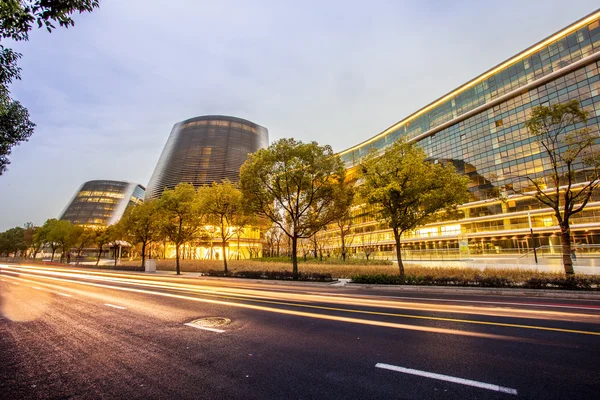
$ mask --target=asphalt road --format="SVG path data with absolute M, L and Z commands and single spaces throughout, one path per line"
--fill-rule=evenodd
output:
M 0 399 L 178 399 L 513 399 L 597 399 L 600 392 L 600 301 L 499 296 L 393 292 L 322 285 L 283 285 L 234 280 L 222 280 L 56 268 L 0 265 Z M 224 317 L 231 322 L 207 328 L 187 323 L 206 317 Z

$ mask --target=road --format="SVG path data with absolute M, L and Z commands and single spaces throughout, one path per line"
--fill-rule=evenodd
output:
M 117 399 L 511 399 L 596 399 L 600 390 L 600 301 L 479 295 L 460 295 L 337 287 L 325 284 L 275 284 L 236 280 L 223 280 L 38 266 L 0 265 L 0 399 Z M 230 322 L 216 326 L 192 324 L 193 320 L 221 316 Z

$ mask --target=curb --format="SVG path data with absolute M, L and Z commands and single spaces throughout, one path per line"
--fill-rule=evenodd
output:
M 510 288 L 471 288 L 452 286 L 427 286 L 405 285 L 379 285 L 350 283 L 345 287 L 352 288 L 357 288 L 372 289 L 392 291 L 417 292 L 452 294 L 483 295 L 518 296 L 541 297 L 600 300 L 600 291 L 568 290 L 528 289 Z

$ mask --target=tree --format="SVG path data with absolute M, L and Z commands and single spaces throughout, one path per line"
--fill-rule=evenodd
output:
M 11 252 L 14 258 L 18 255 L 22 256 L 26 251 L 28 247 L 25 241 L 25 229 L 21 227 L 16 227 L 0 233 L 0 254 L 5 254 L 7 257 Z
M 47 234 L 47 238 L 53 245 L 53 256 L 56 248 L 60 247 L 61 251 L 60 262 L 62 263 L 66 255 L 75 244 L 78 238 L 74 234 L 74 226 L 69 221 L 52 219 L 50 224 L 50 228 Z
M 95 239 L 96 234 L 95 229 L 84 226 L 75 226 L 73 229 L 73 235 L 75 238 L 74 242 L 74 246 L 77 250 L 77 257 L 76 264 L 79 264 L 82 253 L 84 248 L 93 244 Z
M 75 12 L 90 12 L 99 5 L 99 0 L 2 0 L 0 4 L 0 39 L 10 39 L 14 41 L 27 41 L 34 22 L 39 27 L 44 27 L 50 32 L 55 28 L 54 24 L 67 28 L 74 25 L 74 20 L 69 16 Z M 19 102 L 11 99 L 8 87 L 14 80 L 20 80 L 20 69 L 16 63 L 22 55 L 0 44 L 0 176 L 5 170 L 10 161 L 8 159 L 12 147 L 29 138 L 33 132 L 35 124 L 29 120 L 29 112 Z
M 544 151 L 549 163 L 549 172 L 546 177 L 550 184 L 550 189 L 546 189 L 546 180 L 526 177 L 535 187 L 535 198 L 544 205 L 552 209 L 560 227 L 563 265 L 567 276 L 572 276 L 574 272 L 571 250 L 570 218 L 583 210 L 600 184 L 600 150 L 598 146 L 599 132 L 592 132 L 587 126 L 588 112 L 581 109 L 578 101 L 574 100 L 565 103 L 534 107 L 528 120 L 524 125 Z M 578 182 L 583 184 L 575 186 Z
M 43 241 L 44 245 L 49 245 L 52 251 L 51 258 L 51 263 L 54 259 L 55 251 L 59 248 L 59 243 L 54 240 L 54 236 L 52 233 L 58 220 L 54 218 L 45 221 L 44 225 L 41 228 L 36 234 L 36 240 Z
M 353 226 L 353 218 L 351 210 L 353 203 L 355 192 L 353 186 L 349 184 L 345 185 L 342 185 L 335 197 L 334 206 L 334 212 L 336 216 L 335 223 L 339 231 L 340 243 L 340 252 L 343 260 L 345 263 L 349 245 L 351 245 L 353 238 L 350 234 Z
M 270 257 L 280 257 L 280 249 L 283 232 L 277 225 L 273 225 L 266 230 L 264 235 L 265 241 L 269 250 Z
M 93 243 L 96 247 L 98 252 L 97 255 L 96 266 L 98 266 L 101 258 L 103 249 L 105 245 L 109 243 L 111 240 L 110 234 L 112 233 L 108 231 L 107 227 L 99 227 L 94 229 Z
M 359 173 L 363 183 L 359 190 L 362 198 L 368 203 L 374 205 L 380 217 L 387 222 L 394 235 L 400 276 L 404 276 L 404 267 L 401 257 L 401 236 L 405 231 L 413 229 L 433 219 L 436 212 L 466 202 L 468 198 L 467 186 L 468 178 L 456 173 L 454 166 L 449 163 L 444 165 L 427 160 L 425 152 L 416 145 L 401 139 L 392 144 L 381 156 L 374 150 L 359 165 Z
M 362 250 L 368 263 L 370 256 L 377 250 L 377 246 L 379 242 L 379 233 L 375 232 L 377 227 L 372 226 L 370 227 L 366 227 L 361 237 L 362 246 Z
M 197 237 L 203 228 L 204 216 L 199 199 L 193 185 L 186 183 L 180 183 L 173 190 L 167 189 L 163 192 L 159 200 L 158 206 L 161 214 L 161 228 L 165 235 L 175 245 L 176 251 L 176 273 L 180 275 L 180 249 L 181 245 Z
M 7 96 L 0 94 L 0 176 L 5 171 L 10 163 L 8 157 L 11 153 L 11 149 L 20 142 L 25 141 L 30 137 L 33 132 L 35 124 L 30 121 L 28 111 L 17 101 L 13 101 Z
M 214 183 L 210 186 L 201 187 L 198 191 L 200 198 L 201 206 L 207 215 L 207 223 L 217 227 L 221 243 L 224 267 L 224 272 L 227 273 L 228 269 L 226 247 L 229 240 L 234 236 L 236 227 L 244 217 L 242 194 L 240 190 L 227 179 L 221 183 L 212 182 Z
M 242 166 L 240 172 L 240 186 L 245 198 L 253 211 L 260 214 L 279 226 L 292 241 L 292 262 L 294 279 L 298 278 L 297 248 L 298 239 L 310 237 L 335 219 L 333 205 L 339 186 L 344 185 L 345 173 L 344 165 L 338 156 L 334 154 L 330 146 L 319 146 L 316 142 L 304 143 L 291 139 L 281 139 L 268 147 L 250 155 L 248 159 Z
M 148 245 L 153 241 L 160 239 L 160 230 L 161 230 L 158 201 L 154 200 L 149 200 L 141 204 L 129 207 L 119 222 L 123 230 L 128 241 L 141 244 L 141 256 L 142 268 L 145 265 L 146 251 Z

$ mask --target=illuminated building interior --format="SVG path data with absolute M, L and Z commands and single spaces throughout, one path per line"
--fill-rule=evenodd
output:
M 138 184 L 120 181 L 101 180 L 87 181 L 78 189 L 76 193 L 60 216 L 60 219 L 69 221 L 74 224 L 95 227 L 99 227 L 111 225 L 119 221 L 128 206 L 143 202 L 145 191 L 144 187 Z
M 534 246 L 556 247 L 560 245 L 559 230 L 551 209 L 543 207 L 531 196 L 532 187 L 526 177 L 543 179 L 548 175 L 550 164 L 543 151 L 528 133 L 524 125 L 533 107 L 578 99 L 583 108 L 589 112 L 588 127 L 597 134 L 600 116 L 600 11 L 596 11 L 493 68 L 395 124 L 372 138 L 339 153 L 352 178 L 361 159 L 373 148 L 382 151 L 401 136 L 416 142 L 434 162 L 452 162 L 459 172 L 469 176 L 470 201 L 460 206 L 457 215 L 446 216 L 439 222 L 426 225 L 403 235 L 403 249 L 410 251 L 457 249 L 459 236 L 468 237 L 471 254 L 508 251 L 526 252 Z M 376 248 L 375 254 L 391 256 L 394 244 L 393 235 L 384 222 L 376 221 L 366 207 L 357 206 L 353 211 L 354 218 L 352 251 L 358 253 L 368 246 Z M 577 244 L 600 244 L 600 195 L 595 195 L 585 209 L 571 219 L 571 231 Z M 580 185 L 588 181 L 582 163 L 574 180 Z M 336 242 L 336 232 L 332 229 L 322 235 Z M 535 238 L 530 235 L 530 218 Z

